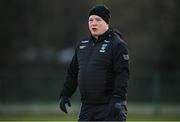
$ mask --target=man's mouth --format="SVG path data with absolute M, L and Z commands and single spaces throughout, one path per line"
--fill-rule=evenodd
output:
M 97 31 L 97 28 L 92 28 L 92 29 L 94 32 Z

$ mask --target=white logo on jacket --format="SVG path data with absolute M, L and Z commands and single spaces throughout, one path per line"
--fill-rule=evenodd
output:
M 81 43 L 88 43 L 90 41 L 88 40 L 85 40 L 81 41 Z
M 83 49 L 87 46 L 81 45 L 83 46 L 79 46 L 80 49 Z
M 124 55 L 126 54 L 123 55 L 124 60 L 129 60 L 129 55 L 128 54 Z
M 106 52 L 106 50 L 105 50 L 108 44 L 102 44 L 102 46 L 100 50 L 98 51 L 102 53 Z
M 111 41 L 104 40 L 104 42 L 109 43 Z

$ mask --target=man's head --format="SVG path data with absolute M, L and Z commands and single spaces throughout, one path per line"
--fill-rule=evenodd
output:
M 89 29 L 93 37 L 94 36 L 96 38 L 97 38 L 109 29 L 109 22 L 111 17 L 110 12 L 106 6 L 102 5 L 97 5 L 95 6 L 94 6 L 90 9 L 89 14 L 89 22 L 88 20 Z

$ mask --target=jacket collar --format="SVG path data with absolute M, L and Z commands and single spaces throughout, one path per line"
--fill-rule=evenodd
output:
M 112 35 L 113 30 L 110 28 L 106 31 L 106 32 L 101 35 L 100 35 L 98 39 L 94 38 L 91 34 L 91 38 L 95 44 L 96 43 L 97 43 L 102 41 L 108 37 L 111 37 Z

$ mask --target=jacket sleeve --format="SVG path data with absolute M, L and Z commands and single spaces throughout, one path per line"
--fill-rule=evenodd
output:
M 113 91 L 113 95 L 119 97 L 120 97 L 121 100 L 126 100 L 127 95 L 127 91 L 129 75 L 129 58 L 128 49 L 127 45 L 123 42 L 118 42 L 118 44 L 117 42 L 115 46 L 114 44 L 113 51 L 113 64 L 114 76 L 115 76 L 114 78 L 115 82 Z
M 78 69 L 77 53 L 77 51 L 75 51 L 75 53 L 69 65 L 67 70 L 67 74 L 63 88 L 61 92 L 60 97 L 62 96 L 66 96 L 71 97 L 75 91 L 77 87 L 77 83 Z

